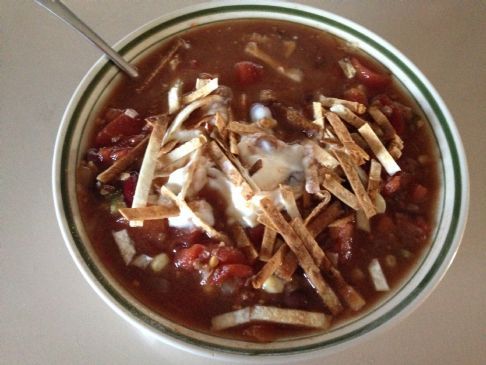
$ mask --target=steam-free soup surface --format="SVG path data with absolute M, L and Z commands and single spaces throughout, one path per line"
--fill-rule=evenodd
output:
M 242 20 L 195 27 L 160 45 L 137 65 L 142 76 L 137 80 L 122 79 L 102 110 L 92 134 L 92 141 L 78 172 L 78 199 L 85 228 L 97 255 L 115 278 L 138 300 L 159 314 L 191 328 L 252 341 L 268 341 L 317 329 L 259 321 L 216 331 L 211 326 L 211 319 L 222 314 L 257 305 L 322 313 L 334 322 L 356 315 L 373 305 L 390 291 L 378 289 L 370 271 L 371 262 L 377 262 L 391 291 L 410 272 L 429 243 L 434 224 L 434 208 L 438 187 L 434 148 L 427 124 L 409 100 L 396 85 L 388 71 L 340 40 L 323 32 L 295 24 L 261 20 Z M 327 271 L 320 267 L 323 278 L 335 292 L 343 308 L 336 316 L 309 282 L 301 263 L 295 260 L 295 270 L 289 278 L 277 270 L 262 288 L 254 288 L 255 277 L 269 260 L 260 256 L 265 226 L 256 220 L 257 214 L 243 218 L 230 209 L 233 202 L 209 181 L 217 181 L 214 170 L 220 170 L 211 158 L 208 145 L 214 140 L 222 140 L 230 148 L 230 136 L 242 151 L 248 146 L 249 156 L 234 155 L 257 182 L 273 184 L 260 177 L 264 170 L 279 180 L 277 158 L 263 160 L 263 167 L 247 163 L 269 143 L 277 151 L 293 148 L 303 155 L 278 183 L 291 187 L 303 220 L 326 198 L 331 198 L 327 206 L 336 206 L 335 218 L 314 239 L 347 284 L 356 291 L 366 304 L 358 311 L 352 310 Z M 168 113 L 168 92 L 175 84 L 180 83 L 182 95 L 194 91 L 197 78 L 206 80 L 218 78 L 219 87 L 211 95 L 220 95 L 224 101 L 215 106 L 196 109 L 183 124 L 181 130 L 196 130 L 209 141 L 201 149 L 202 162 L 212 174 L 186 202 L 203 201 L 206 208 L 197 212 L 215 229 L 229 238 L 227 242 L 214 238 L 198 225 L 174 223 L 174 218 L 145 220 L 142 227 L 131 227 L 118 208 L 131 208 L 143 160 L 143 153 L 109 182 L 96 181 L 96 176 L 124 157 L 152 133 L 154 123 L 146 123 L 146 118 Z M 331 107 L 323 102 L 324 125 L 332 134 L 327 136 L 316 121 L 312 102 L 322 101 L 321 96 L 350 100 L 367 108 L 359 117 L 370 125 L 385 147 L 390 149 L 392 138 L 368 112 L 374 106 L 386 117 L 403 144 L 403 148 L 395 159 L 401 171 L 390 175 L 382 166 L 378 191 L 387 209 L 367 218 L 345 203 L 325 187 L 324 176 L 335 179 L 352 194 L 357 195 L 341 165 L 330 171 L 316 161 L 320 193 L 309 193 L 309 174 L 314 158 L 307 145 L 310 140 L 334 156 L 334 149 L 347 150 L 325 116 Z M 356 142 L 370 157 L 356 166 L 366 192 L 372 159 L 378 161 L 374 153 L 359 134 L 359 129 L 340 119 Z M 262 134 L 231 133 L 221 137 L 215 118 L 221 118 L 227 126 L 231 120 L 254 126 L 263 119 L 276 121 L 273 126 L 262 124 Z M 178 194 L 181 188 L 169 182 L 177 180 L 173 172 L 153 178 L 148 205 L 159 205 L 160 190 L 163 185 Z M 135 251 L 130 260 L 122 253 L 113 234 L 125 230 Z M 234 236 L 234 224 L 243 228 L 258 256 L 254 257 Z M 248 52 L 249 42 L 278 64 Z M 292 218 L 279 201 L 273 201 L 287 222 Z M 272 256 L 286 240 L 277 235 Z M 180 110 L 166 117 L 170 125 Z M 286 248 L 286 260 L 292 255 L 292 249 Z M 374 198 L 373 207 L 384 205 Z M 282 160 L 290 164 L 291 156 Z

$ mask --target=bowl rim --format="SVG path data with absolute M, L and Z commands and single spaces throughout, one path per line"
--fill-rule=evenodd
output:
M 389 320 L 375 321 L 374 326 L 368 328 L 365 333 L 376 334 L 397 323 L 424 301 L 441 279 L 452 262 L 460 243 L 465 227 L 469 202 L 469 180 L 466 159 L 462 143 L 453 119 L 444 103 L 437 92 L 423 74 L 398 50 L 373 32 L 345 18 L 320 9 L 296 3 L 268 1 L 237 1 L 232 0 L 198 4 L 183 8 L 150 21 L 129 34 L 113 47 L 123 54 L 141 37 L 155 31 L 157 27 L 163 27 L 207 14 L 241 11 L 252 12 L 279 12 L 329 23 L 346 31 L 362 39 L 376 48 L 386 57 L 403 68 L 419 87 L 429 103 L 433 106 L 433 113 L 438 117 L 450 149 L 456 186 L 454 201 L 454 212 L 448 234 L 444 242 L 441 252 L 427 274 L 420 286 L 410 293 L 414 297 L 397 307 Z M 361 334 L 325 346 L 321 343 L 273 352 L 223 348 L 213 344 L 209 344 L 172 333 L 162 332 L 135 314 L 116 298 L 110 290 L 102 283 L 87 262 L 84 254 L 76 243 L 76 228 L 67 217 L 71 209 L 70 204 L 65 199 L 67 186 L 64 178 L 66 170 L 64 164 L 67 155 L 72 152 L 64 142 L 70 131 L 74 127 L 71 123 L 75 118 L 76 111 L 88 86 L 96 82 L 103 68 L 112 67 L 105 58 L 101 57 L 86 74 L 76 89 L 66 109 L 56 138 L 52 171 L 52 186 L 56 215 L 66 245 L 74 261 L 84 277 L 97 293 L 113 310 L 138 328 L 149 332 L 165 342 L 187 351 L 201 355 L 228 359 L 232 359 L 248 355 L 257 355 L 261 358 L 278 355 L 297 355 L 301 360 L 303 355 L 310 355 L 323 352 L 330 353 L 338 351 L 370 337 Z

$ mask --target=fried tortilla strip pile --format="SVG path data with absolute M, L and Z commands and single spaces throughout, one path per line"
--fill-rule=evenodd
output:
M 347 154 L 341 150 L 334 150 L 335 155 L 339 161 L 341 166 L 343 169 L 354 192 L 360 206 L 363 210 L 367 218 L 371 218 L 372 216 L 376 215 L 376 210 L 358 175 L 356 168 Z
M 339 294 L 345 301 L 349 307 L 355 311 L 357 311 L 365 305 L 365 302 L 361 295 L 351 286 L 345 281 L 342 275 L 333 265 L 304 224 L 298 217 L 292 220 L 291 226 L 300 237 L 311 255 L 314 259 L 316 265 L 324 271 L 324 275 L 334 284 Z
M 331 108 L 336 105 L 342 105 L 344 106 L 353 112 L 359 114 L 364 114 L 366 111 L 366 106 L 360 103 L 347 100 L 334 98 L 330 97 L 327 97 L 323 95 L 319 95 L 319 100 L 322 105 L 323 106 L 327 108 Z
M 300 265 L 306 274 L 309 281 L 316 290 L 319 295 L 328 309 L 335 315 L 342 311 L 342 305 L 331 287 L 326 283 L 321 274 L 319 268 L 315 265 L 314 261 L 301 240 L 276 207 L 271 200 L 267 198 L 263 198 L 260 202 L 260 206 L 267 217 L 273 224 L 297 258 Z
M 146 206 L 157 164 L 157 157 L 165 131 L 166 132 L 169 119 L 168 115 L 161 115 L 155 123 L 152 130 L 144 156 L 137 183 L 132 204 L 132 208 L 138 208 Z M 143 221 L 134 220 L 129 222 L 131 227 L 139 226 L 143 226 Z

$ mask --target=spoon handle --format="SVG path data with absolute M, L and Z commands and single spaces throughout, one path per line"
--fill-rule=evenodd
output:
M 59 0 L 35 0 L 38 4 L 42 6 L 58 17 L 66 23 L 74 28 L 105 53 L 117 66 L 131 77 L 136 79 L 138 76 L 138 71 L 124 60 L 121 55 L 114 50 L 101 38 L 81 20 L 65 5 Z

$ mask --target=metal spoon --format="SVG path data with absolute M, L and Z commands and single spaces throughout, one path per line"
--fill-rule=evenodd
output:
M 107 55 L 118 67 L 132 78 L 138 78 L 138 72 L 136 68 L 127 63 L 122 57 L 82 21 L 65 5 L 59 0 L 36 0 L 34 1 L 45 8 L 65 22 L 73 27 Z

